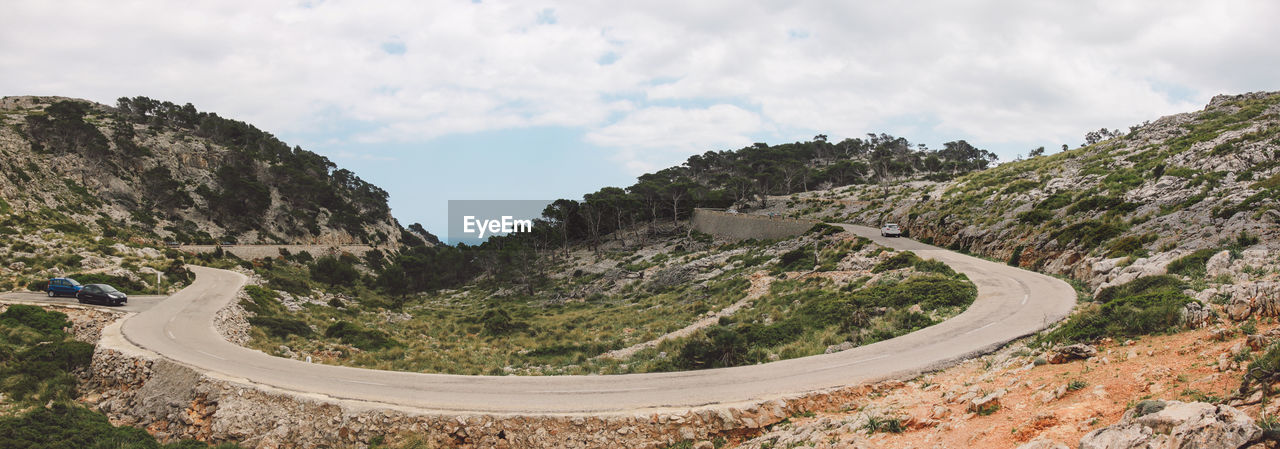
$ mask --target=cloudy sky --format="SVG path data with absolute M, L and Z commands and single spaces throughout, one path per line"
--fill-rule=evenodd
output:
M 833 141 L 881 131 L 933 146 L 963 138 L 1008 160 L 1038 146 L 1078 145 L 1087 130 L 1125 127 L 1164 115 L 1198 109 L 1216 94 L 1280 89 L 1279 2 L 1269 1 L 922 1 L 914 2 L 657 0 L 640 2 L 484 1 L 279 1 L 209 2 L 20 0 L 7 2 L 0 18 L 0 95 L 67 95 L 112 104 L 117 97 L 139 95 L 182 103 L 255 124 L 286 141 L 327 156 L 390 192 L 394 214 L 404 223 L 420 222 L 442 235 L 447 199 L 573 199 L 605 185 L 628 186 L 637 174 L 679 163 L 693 153 L 740 148 L 754 142 L 783 143 L 827 133 Z

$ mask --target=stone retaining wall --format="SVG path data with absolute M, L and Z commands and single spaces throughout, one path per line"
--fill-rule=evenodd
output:
M 799 235 L 807 231 L 820 221 L 813 220 L 788 218 L 783 217 L 734 213 L 709 209 L 695 209 L 690 222 L 694 230 L 730 240 L 787 238 Z
M 119 333 L 119 321 L 103 330 L 103 337 L 93 357 L 91 368 L 81 387 L 83 401 L 109 416 L 115 422 L 143 427 L 163 441 L 193 438 L 212 443 L 234 441 L 257 448 L 365 447 L 377 436 L 390 441 L 413 436 L 438 447 L 483 448 L 657 448 L 684 441 L 704 441 L 726 433 L 753 433 L 802 411 L 839 408 L 885 385 L 850 387 L 747 404 L 732 404 L 683 409 L 643 410 L 629 413 L 529 415 L 433 411 L 339 399 L 315 394 L 286 391 L 237 379 L 202 373 L 129 344 Z
M 182 251 L 193 253 L 202 253 L 213 252 L 218 247 L 242 259 L 249 259 L 272 258 L 280 256 L 280 250 L 284 249 L 293 254 L 306 252 L 316 257 L 324 255 L 335 255 L 343 253 L 350 253 L 357 256 L 362 256 L 367 252 L 376 248 L 366 245 L 228 245 L 224 246 L 218 245 L 181 245 L 176 248 Z

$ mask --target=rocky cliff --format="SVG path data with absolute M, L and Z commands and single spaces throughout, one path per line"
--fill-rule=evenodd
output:
M 197 110 L 190 104 L 182 106 L 141 97 L 123 98 L 113 107 L 70 98 L 29 96 L 0 98 L 0 211 L 32 221 L 61 224 L 108 237 L 118 234 L 186 243 L 238 243 L 397 244 L 404 233 L 389 211 L 386 192 L 317 154 L 289 145 L 248 124 Z
M 1131 130 L 1128 134 L 1070 151 L 1007 163 L 948 182 L 912 181 L 886 186 L 855 186 L 793 196 L 769 211 L 870 224 L 896 220 L 917 239 L 1046 272 L 1065 275 L 1087 282 L 1094 289 L 1121 283 L 1143 275 L 1162 274 L 1176 260 L 1195 254 L 1229 253 L 1218 265 L 1225 267 L 1256 259 L 1235 271 L 1236 277 L 1217 279 L 1222 284 L 1267 278 L 1265 267 L 1275 262 L 1273 252 L 1280 230 L 1280 93 L 1254 93 L 1216 97 L 1203 110 L 1164 117 Z M 1200 260 L 1194 271 L 1204 271 L 1205 261 Z

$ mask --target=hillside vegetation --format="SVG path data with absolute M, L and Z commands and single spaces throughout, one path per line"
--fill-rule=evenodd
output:
M 527 375 L 653 372 L 741 365 L 811 355 L 887 339 L 928 326 L 962 311 L 977 296 L 974 285 L 942 264 L 882 248 L 829 227 L 819 227 L 802 237 L 773 241 L 722 242 L 700 233 L 655 233 L 644 247 L 625 249 L 615 245 L 598 254 L 584 244 L 564 255 L 541 257 L 543 277 L 530 284 L 513 283 L 496 272 L 484 273 L 457 287 L 401 296 L 378 287 L 378 278 L 357 273 L 366 262 L 348 256 L 313 259 L 305 255 L 251 261 L 213 260 L 217 264 L 237 264 L 258 274 L 241 303 L 253 328 L 249 345 L 275 355 L 381 369 L 464 374 Z M 671 339 L 664 335 L 716 315 L 720 319 Z M 352 275 L 335 281 L 328 266 L 350 267 Z M 655 343 L 618 357 L 605 354 L 648 342 Z M 736 313 L 714 315 L 732 306 L 741 307 Z
M 187 243 L 274 243 L 296 242 L 397 244 L 402 238 L 402 229 L 390 215 L 386 192 L 317 154 L 287 144 L 249 124 L 201 111 L 189 104 L 180 106 L 143 97 L 121 98 L 114 107 L 60 97 L 5 97 L 0 105 L 0 212 L 14 220 L 83 229 L 84 233 L 126 240 L 131 237 Z
M 1224 318 L 1238 320 L 1275 315 L 1280 285 L 1280 260 L 1275 254 L 1280 228 L 1280 92 L 1217 97 L 1202 111 L 1168 116 L 1109 139 L 1069 151 L 1007 163 L 949 181 L 902 180 L 883 187 L 852 186 L 780 197 L 764 212 L 875 225 L 896 220 L 913 238 L 1034 270 L 1065 276 L 1080 282 L 1085 301 L 1071 320 L 1044 338 L 1051 342 L 1096 341 L 1109 337 L 1122 338 L 1202 326 Z

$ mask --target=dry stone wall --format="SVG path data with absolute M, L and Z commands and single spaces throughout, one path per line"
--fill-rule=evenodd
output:
M 705 441 L 723 433 L 756 431 L 803 411 L 841 407 L 877 389 L 893 385 L 858 386 L 743 404 L 729 404 L 686 409 L 643 410 L 630 413 L 520 415 L 433 411 L 339 399 L 316 394 L 287 391 L 198 371 L 131 345 L 120 335 L 118 322 L 106 328 L 82 387 L 82 400 L 118 422 L 145 428 L 164 441 L 192 438 L 214 443 L 235 441 L 253 448 L 367 447 L 374 438 L 396 439 L 414 436 L 438 447 L 483 448 L 656 448 L 684 441 Z
M 785 217 L 734 213 L 708 209 L 695 209 L 691 221 L 692 229 L 718 237 L 733 240 L 760 239 L 773 239 L 797 236 L 811 229 L 818 221 L 814 220 L 786 218 Z

